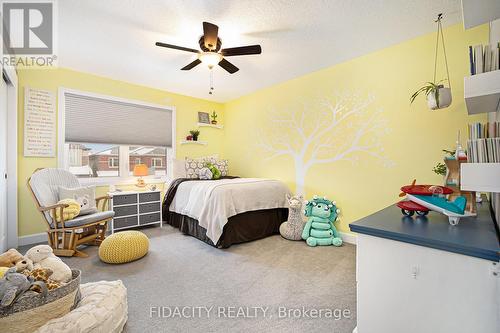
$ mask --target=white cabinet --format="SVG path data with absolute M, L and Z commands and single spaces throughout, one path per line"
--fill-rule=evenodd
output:
M 433 332 L 448 333 L 468 333 L 472 332 L 491 333 L 500 332 L 500 297 L 498 263 L 478 258 L 363 234 L 357 235 L 357 333 L 428 333 Z

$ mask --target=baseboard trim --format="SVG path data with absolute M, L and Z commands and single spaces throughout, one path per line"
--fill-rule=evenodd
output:
M 356 245 L 357 241 L 357 237 L 356 234 L 344 232 L 340 232 L 340 235 L 343 241 L 343 242 L 352 244 Z
M 18 239 L 18 245 L 21 246 L 34 244 L 39 243 L 46 243 L 47 241 L 47 233 L 36 233 L 38 234 L 34 234 L 22 236 L 21 235 Z

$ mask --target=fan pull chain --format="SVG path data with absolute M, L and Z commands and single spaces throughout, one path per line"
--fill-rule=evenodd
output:
M 441 12 L 438 16 L 436 21 L 438 26 L 437 33 L 436 46 L 435 59 L 434 74 L 434 78 L 433 83 L 436 83 L 437 63 L 439 43 L 439 38 L 441 37 L 443 48 L 444 57 L 447 76 L 448 84 L 451 89 L 451 81 L 450 81 L 448 65 L 444 38 L 442 26 L 442 23 L 441 23 L 443 15 Z
M 209 94 L 212 95 L 214 90 L 213 83 L 213 69 L 210 69 L 210 89 Z

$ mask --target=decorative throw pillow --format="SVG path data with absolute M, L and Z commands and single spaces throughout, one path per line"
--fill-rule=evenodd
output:
M 205 167 L 206 160 L 202 159 L 200 159 L 186 158 L 185 162 L 186 176 L 188 178 L 199 178 L 200 170 Z
M 227 176 L 229 172 L 228 171 L 228 160 L 222 159 L 216 159 L 210 162 L 220 171 L 221 176 Z
M 95 186 L 89 186 L 87 187 L 67 188 L 63 187 L 59 187 L 59 199 L 73 199 L 77 201 L 80 205 L 81 209 L 79 215 L 83 215 L 95 213 L 98 211 L 96 206 L 95 197 Z

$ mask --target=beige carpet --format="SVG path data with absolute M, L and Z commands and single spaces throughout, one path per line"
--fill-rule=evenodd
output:
M 356 323 L 355 245 L 346 244 L 339 248 L 331 247 L 310 248 L 303 242 L 292 242 L 276 236 L 244 244 L 236 245 L 224 250 L 216 249 L 188 236 L 169 226 L 141 229 L 150 237 L 150 250 L 147 256 L 135 262 L 121 265 L 111 265 L 103 263 L 98 259 L 96 247 L 88 247 L 85 251 L 90 254 L 90 258 L 65 258 L 65 262 L 73 268 L 82 270 L 82 282 L 122 279 L 128 291 L 129 317 L 125 332 L 309 332 L 320 332 L 351 333 Z

